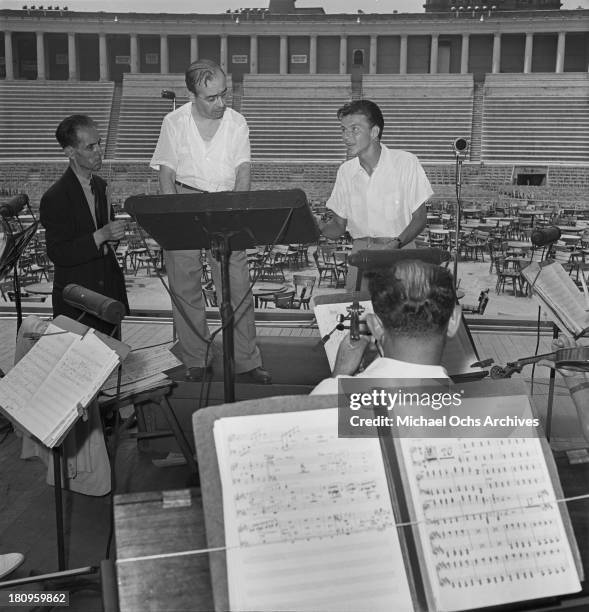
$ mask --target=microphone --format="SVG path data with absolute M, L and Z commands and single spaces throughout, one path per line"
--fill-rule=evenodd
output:
M 542 247 L 546 245 L 556 241 L 560 239 L 561 235 L 561 230 L 556 226 L 550 226 L 540 229 L 536 229 L 532 232 L 531 236 L 531 240 L 532 244 L 536 247 Z
M 29 202 L 29 196 L 23 193 L 14 197 L 0 206 L 0 216 L 7 218 L 14 217 L 18 215 L 22 211 L 25 206 L 28 206 Z
M 454 152 L 457 156 L 466 155 L 468 151 L 469 147 L 469 139 L 460 137 L 455 139 L 452 144 L 452 148 Z
M 443 261 L 441 250 L 432 248 L 421 248 L 419 249 L 404 249 L 382 250 L 361 250 L 354 254 L 348 256 L 348 263 L 361 269 L 390 267 L 396 263 L 403 260 L 418 260 L 438 265 Z
M 113 325 L 118 325 L 126 314 L 126 307 L 119 301 L 115 300 L 76 284 L 68 284 L 63 290 L 62 296 L 66 303 L 82 311 L 90 314 L 104 321 Z

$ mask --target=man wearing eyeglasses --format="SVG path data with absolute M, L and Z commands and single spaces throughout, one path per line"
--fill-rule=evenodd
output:
M 338 109 L 337 116 L 341 125 L 342 137 L 349 159 L 340 166 L 332 193 L 327 203 L 328 219 L 319 221 L 320 231 L 329 238 L 336 239 L 348 231 L 354 240 L 353 253 L 362 250 L 380 250 L 413 247 L 413 241 L 425 227 L 427 218 L 425 204 L 433 193 L 426 175 L 417 157 L 406 151 L 387 148 L 381 141 L 384 124 L 383 115 L 378 105 L 369 100 L 355 100 Z M 347 278 L 347 289 L 355 290 L 356 268 L 351 268 Z
M 226 105 L 227 88 L 226 77 L 220 66 L 210 60 L 202 59 L 190 64 L 184 76 L 191 100 L 164 117 L 158 142 L 150 166 L 159 171 L 160 193 L 165 194 L 234 191 L 250 191 L 250 153 L 249 130 L 244 117 Z M 210 370 L 211 353 L 206 349 L 210 337 L 201 285 L 202 264 L 199 251 L 164 251 L 165 264 L 173 296 L 172 305 L 173 315 L 181 346 L 182 357 L 188 380 L 201 381 Z M 230 275 L 231 301 L 235 313 L 234 320 L 235 361 L 238 379 L 264 384 L 271 383 L 270 374 L 262 368 L 261 354 L 256 344 L 256 334 L 252 294 L 246 296 L 249 288 L 249 275 L 245 251 L 234 251 L 230 258 Z M 220 304 L 221 277 L 219 263 L 207 253 Z
M 80 313 L 77 309 L 67 304 L 63 298 L 63 288 L 72 282 L 124 303 L 128 312 L 128 303 L 123 272 L 118 264 L 115 252 L 115 244 L 125 236 L 125 220 L 115 220 L 114 212 L 108 198 L 106 181 L 96 174 L 102 167 L 103 149 L 97 125 L 88 115 L 71 115 L 60 122 L 55 134 L 57 140 L 69 160 L 69 165 L 65 172 L 42 196 L 40 204 L 40 220 L 46 231 L 46 242 L 47 254 L 55 267 L 52 298 L 53 316 L 65 315 L 76 319 Z M 105 333 L 111 332 L 112 326 L 87 313 L 83 322 Z

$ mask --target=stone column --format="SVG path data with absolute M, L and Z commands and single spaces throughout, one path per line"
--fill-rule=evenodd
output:
M 532 67 L 533 45 L 533 33 L 526 33 L 525 43 L 524 60 L 524 74 L 532 73 Z
M 439 38 L 438 34 L 432 34 L 431 37 L 430 60 L 430 74 L 437 74 L 438 70 L 438 44 Z
M 68 36 L 68 66 L 69 80 L 77 80 L 77 65 L 76 42 L 75 33 L 69 31 Z
M 130 72 L 133 74 L 139 73 L 139 59 L 138 42 L 138 38 L 137 34 L 130 34 Z
M 37 62 L 37 80 L 45 80 L 46 78 L 45 48 L 44 43 L 44 32 L 36 32 L 36 40 Z
M 198 40 L 197 35 L 191 35 L 190 42 L 190 63 L 195 62 L 198 58 Z
M 377 74 L 377 36 L 373 34 L 370 38 L 370 55 L 369 74 Z
M 469 34 L 466 33 L 462 35 L 461 60 L 461 74 L 467 74 L 469 70 Z
M 340 38 L 340 55 L 339 68 L 340 66 L 339 73 L 342 74 L 347 74 L 347 37 L 343 35 Z
M 13 47 L 12 46 L 12 33 L 9 31 L 5 31 L 4 34 L 5 61 L 5 66 L 6 80 L 10 80 L 14 79 Z
M 559 32 L 558 35 L 555 72 L 558 73 L 562 73 L 564 70 L 564 64 L 565 50 L 566 36 L 565 32 Z
M 109 66 L 108 61 L 107 50 L 106 33 L 99 33 L 99 75 L 100 81 L 105 81 L 109 80 Z
M 220 63 L 221 67 L 226 74 L 228 71 L 228 40 L 227 35 L 222 35 L 220 41 Z
M 250 74 L 258 74 L 258 39 L 257 35 L 250 35 Z
M 288 70 L 288 39 L 286 35 L 281 35 L 280 38 L 279 64 L 279 74 L 283 75 L 287 74 Z
M 401 35 L 400 44 L 400 71 L 399 69 L 400 74 L 407 74 L 407 57 L 408 39 L 407 35 Z
M 493 40 L 492 63 L 492 73 L 496 74 L 500 72 L 501 46 L 501 33 L 495 33 Z
M 160 34 L 160 74 L 169 74 L 169 63 L 168 42 L 168 38 L 166 34 Z
M 309 57 L 309 74 L 317 74 L 317 35 L 310 36 Z

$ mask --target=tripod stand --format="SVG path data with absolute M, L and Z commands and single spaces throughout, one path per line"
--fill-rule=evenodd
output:
M 17 320 L 17 333 L 22 323 L 22 301 L 18 262 L 37 230 L 38 224 L 29 203 L 29 197 L 25 194 L 21 194 L 0 207 L 0 238 L 4 237 L 4 247 L 0 255 L 0 281 L 12 274 L 13 278 L 14 297 Z M 32 224 L 25 228 L 19 218 L 19 213 L 25 206 L 33 219 Z

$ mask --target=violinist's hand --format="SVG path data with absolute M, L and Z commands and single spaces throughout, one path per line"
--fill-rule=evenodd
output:
M 346 375 L 350 376 L 355 374 L 359 367 L 365 352 L 370 343 L 370 338 L 366 336 L 362 336 L 357 340 L 351 340 L 349 332 L 342 340 L 339 345 L 333 372 L 331 376 Z
M 575 348 L 579 345 L 571 338 L 565 335 L 560 334 L 560 336 L 552 340 L 552 350 L 556 351 L 560 349 Z M 575 376 L 584 375 L 577 372 L 562 368 L 558 368 L 558 373 L 565 377 L 571 377 Z M 555 368 L 554 367 L 554 362 L 551 367 Z

